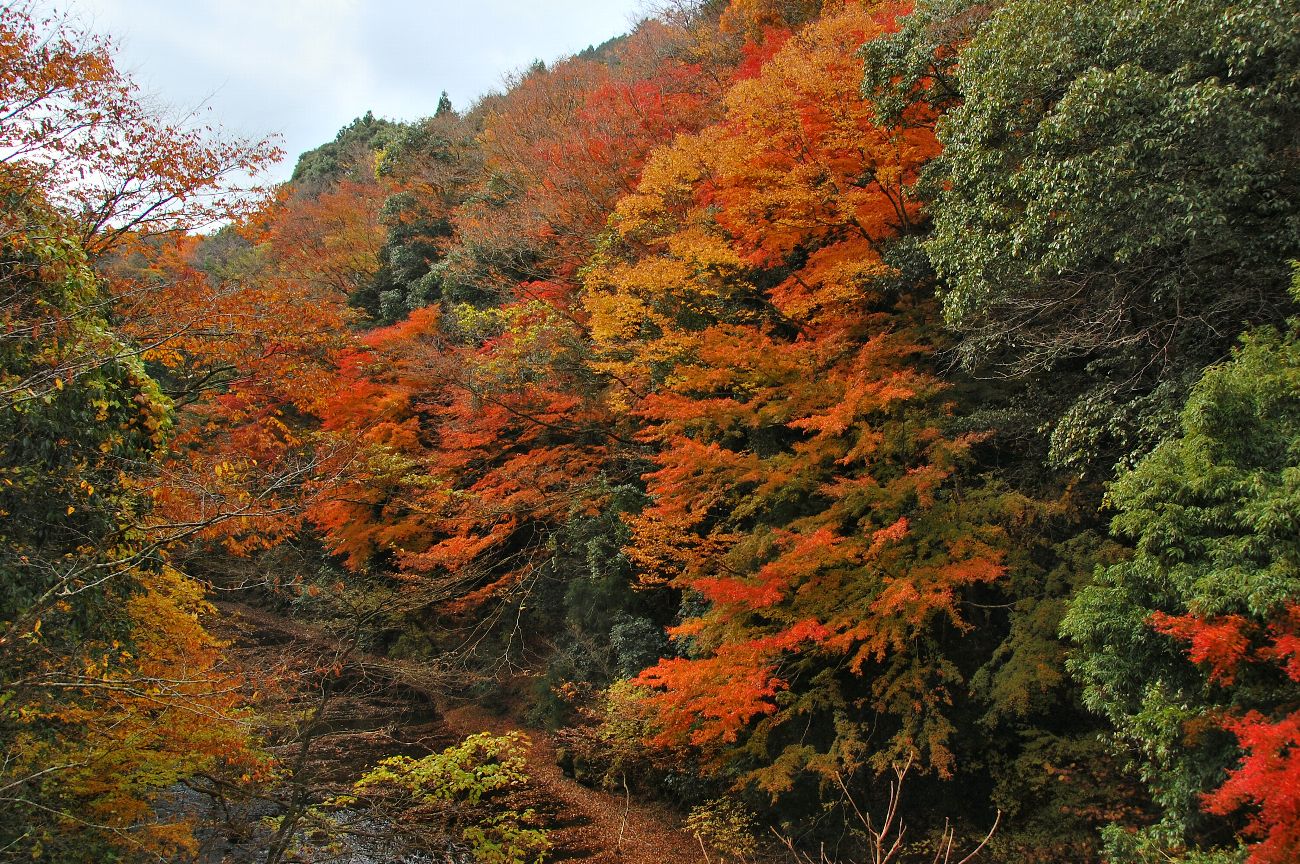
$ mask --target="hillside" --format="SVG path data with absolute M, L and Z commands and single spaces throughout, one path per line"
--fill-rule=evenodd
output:
M 551 64 L 536 63 L 461 113 L 444 93 L 422 118 L 359 118 L 298 159 L 291 180 L 261 195 L 234 184 L 282 155 L 268 142 L 172 120 L 120 70 L 112 41 L 23 3 L 0 7 L 0 432 L 0 861 L 546 861 L 1050 862 L 1282 864 L 1300 859 L 1300 133 L 1300 11 L 1284 2 L 703 0 L 668 4 L 628 33 Z

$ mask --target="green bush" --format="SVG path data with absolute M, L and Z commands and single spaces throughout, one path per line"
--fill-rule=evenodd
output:
M 744 862 L 756 853 L 758 844 L 755 836 L 756 816 L 731 798 L 717 798 L 691 809 L 685 821 L 685 826 L 702 845 L 712 849 L 719 855 L 720 862 L 732 858 Z
M 401 756 L 384 759 L 354 784 L 355 795 L 334 800 L 336 805 L 347 806 L 363 800 L 384 813 L 384 818 L 394 822 L 414 820 L 440 822 L 447 828 L 462 827 L 461 837 L 469 844 L 476 859 L 484 864 L 541 864 L 551 847 L 546 830 L 536 826 L 537 816 L 533 810 L 510 808 L 506 795 L 525 786 L 530 779 L 525 765 L 529 741 L 522 732 L 510 732 L 500 736 L 485 732 L 467 737 L 462 743 L 419 759 Z

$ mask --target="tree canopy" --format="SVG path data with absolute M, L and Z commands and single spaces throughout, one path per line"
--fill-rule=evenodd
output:
M 535 63 L 463 111 L 432 95 L 423 118 L 360 117 L 299 159 L 289 182 L 254 194 L 231 183 L 278 155 L 267 141 L 232 138 L 151 106 L 116 64 L 113 42 L 25 2 L 0 7 L 0 738 L 0 861 L 280 861 L 419 853 L 528 864 L 588 854 L 527 778 L 522 735 L 478 735 L 449 747 L 439 700 L 477 699 L 503 711 L 496 723 L 548 727 L 566 772 L 619 798 L 656 797 L 681 810 L 702 851 L 749 859 L 768 833 L 799 861 L 964 862 L 1280 864 L 1300 856 L 1300 356 L 1299 291 L 1300 11 L 1284 1 L 695 0 L 664 3 L 628 33 L 571 57 Z

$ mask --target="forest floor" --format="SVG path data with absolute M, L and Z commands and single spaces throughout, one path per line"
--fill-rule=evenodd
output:
M 681 814 L 663 805 L 644 802 L 585 786 L 566 776 L 557 764 L 555 742 L 546 732 L 520 728 L 509 716 L 497 716 L 471 703 L 443 710 L 443 722 L 459 737 L 485 731 L 497 734 L 518 730 L 526 733 L 531 741 L 527 765 L 537 791 L 539 812 L 549 814 L 553 823 L 551 838 L 555 850 L 551 860 L 633 864 L 699 864 L 705 860 L 697 841 L 683 828 Z
M 342 791 L 380 756 L 401 753 L 414 756 L 440 749 L 478 732 L 523 732 L 531 741 L 527 765 L 533 784 L 522 803 L 535 809 L 549 828 L 553 849 L 549 860 L 603 864 L 701 864 L 706 860 L 696 839 L 683 828 L 681 813 L 665 805 L 641 801 L 580 784 L 562 771 L 556 761 L 556 743 L 546 732 L 528 728 L 508 715 L 495 714 L 476 704 L 440 698 L 436 682 L 424 680 L 415 664 L 393 662 L 354 650 L 343 660 L 327 635 L 307 623 L 242 603 L 222 602 L 218 634 L 231 642 L 232 652 L 246 669 L 265 668 L 269 678 L 282 676 L 310 681 L 315 671 L 341 661 L 345 678 L 355 678 L 367 685 L 343 689 L 330 708 L 327 726 L 313 741 L 312 774 L 332 792 Z

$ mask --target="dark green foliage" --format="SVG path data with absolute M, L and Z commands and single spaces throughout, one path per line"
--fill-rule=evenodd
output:
M 374 173 L 375 152 L 382 150 L 405 126 L 383 118 L 377 118 L 369 111 L 339 131 L 334 140 L 304 153 L 298 158 L 290 182 L 298 189 L 313 195 L 343 179 L 362 181 Z
M 598 45 L 591 45 L 575 54 L 576 59 L 602 63 L 615 67 L 620 63 L 621 49 L 628 41 L 628 35 L 619 35 L 606 40 Z
M 964 335 L 961 353 L 967 364 L 1017 373 L 1051 369 L 1075 403 L 1061 415 L 1053 440 L 1056 459 L 1079 466 L 1144 450 L 1166 433 L 1182 394 L 1201 367 L 1223 356 L 1237 334 L 1252 323 L 1281 321 L 1290 305 L 1284 260 L 1300 251 L 1300 10 L 1285 0 L 1238 4 L 1220 0 L 1075 0 L 1047 3 L 1017 0 L 999 8 L 961 54 L 961 104 L 941 121 L 942 154 L 937 177 L 946 187 L 934 204 L 935 232 L 927 247 L 947 286 L 944 297 L 946 319 Z
M 1071 593 L 1087 580 L 1097 561 L 1115 560 L 1122 550 L 1114 543 L 1066 518 L 1044 518 L 1026 530 L 1023 540 L 1028 552 L 1012 578 L 1005 609 L 988 608 L 975 621 L 988 635 L 1005 634 L 984 665 L 972 675 L 971 688 L 978 699 L 981 716 L 972 719 L 963 747 L 967 771 L 989 775 L 988 800 L 1002 810 L 1005 819 L 994 844 L 1005 860 L 1086 860 L 1096 853 L 1097 831 L 1115 813 L 1139 811 L 1144 802 L 1125 781 L 1122 765 L 1104 746 L 1104 724 L 1081 708 L 1077 685 L 1066 673 L 1067 650 L 1057 634 Z M 951 812 L 962 812 L 969 804 L 954 800 Z M 953 794 L 945 788 L 936 794 Z
M 618 679 L 631 677 L 668 654 L 669 648 L 663 629 L 670 614 L 668 600 L 661 592 L 634 590 L 635 573 L 622 548 L 631 535 L 621 515 L 644 506 L 644 493 L 631 486 L 617 486 L 606 490 L 606 505 L 598 515 L 575 514 L 553 540 L 554 555 L 542 569 L 538 608 L 532 617 L 536 626 L 555 635 L 555 650 L 547 661 L 547 673 L 539 682 L 533 716 L 551 726 L 573 721 L 574 698 L 582 696 L 571 687 L 604 687 Z
M 924 103 L 941 112 L 960 104 L 958 48 L 971 38 L 990 13 L 990 5 L 967 0 L 921 0 L 912 13 L 901 20 L 898 31 L 872 40 L 860 50 L 864 63 L 863 96 L 873 101 L 882 122 L 892 125 L 899 123 L 908 107 Z
M 374 169 L 379 178 L 391 178 L 399 188 L 385 201 L 380 216 L 388 235 L 379 256 L 381 267 L 372 284 L 350 297 L 352 305 L 365 309 L 378 323 L 387 324 L 403 319 L 412 311 L 447 299 L 453 302 L 472 302 L 478 295 L 444 285 L 445 258 L 453 245 L 455 208 L 465 201 L 480 169 L 481 157 L 474 124 L 456 114 L 444 93 L 434 117 L 398 129 L 375 156 Z
M 650 619 L 623 614 L 615 618 L 610 631 L 610 647 L 614 657 L 615 672 L 618 677 L 630 678 L 657 662 L 662 657 L 670 655 L 671 647 L 662 627 Z
M 441 257 L 442 249 L 453 230 L 446 214 L 431 213 L 414 191 L 401 191 L 389 196 L 380 212 L 382 223 L 387 229 L 387 239 L 380 255 L 383 266 L 379 280 L 394 287 L 381 290 L 381 321 L 389 323 L 404 317 L 411 310 L 436 302 L 441 293 L 437 278 L 430 278 L 432 265 Z M 393 292 L 401 304 L 390 311 L 382 308 L 388 292 Z

